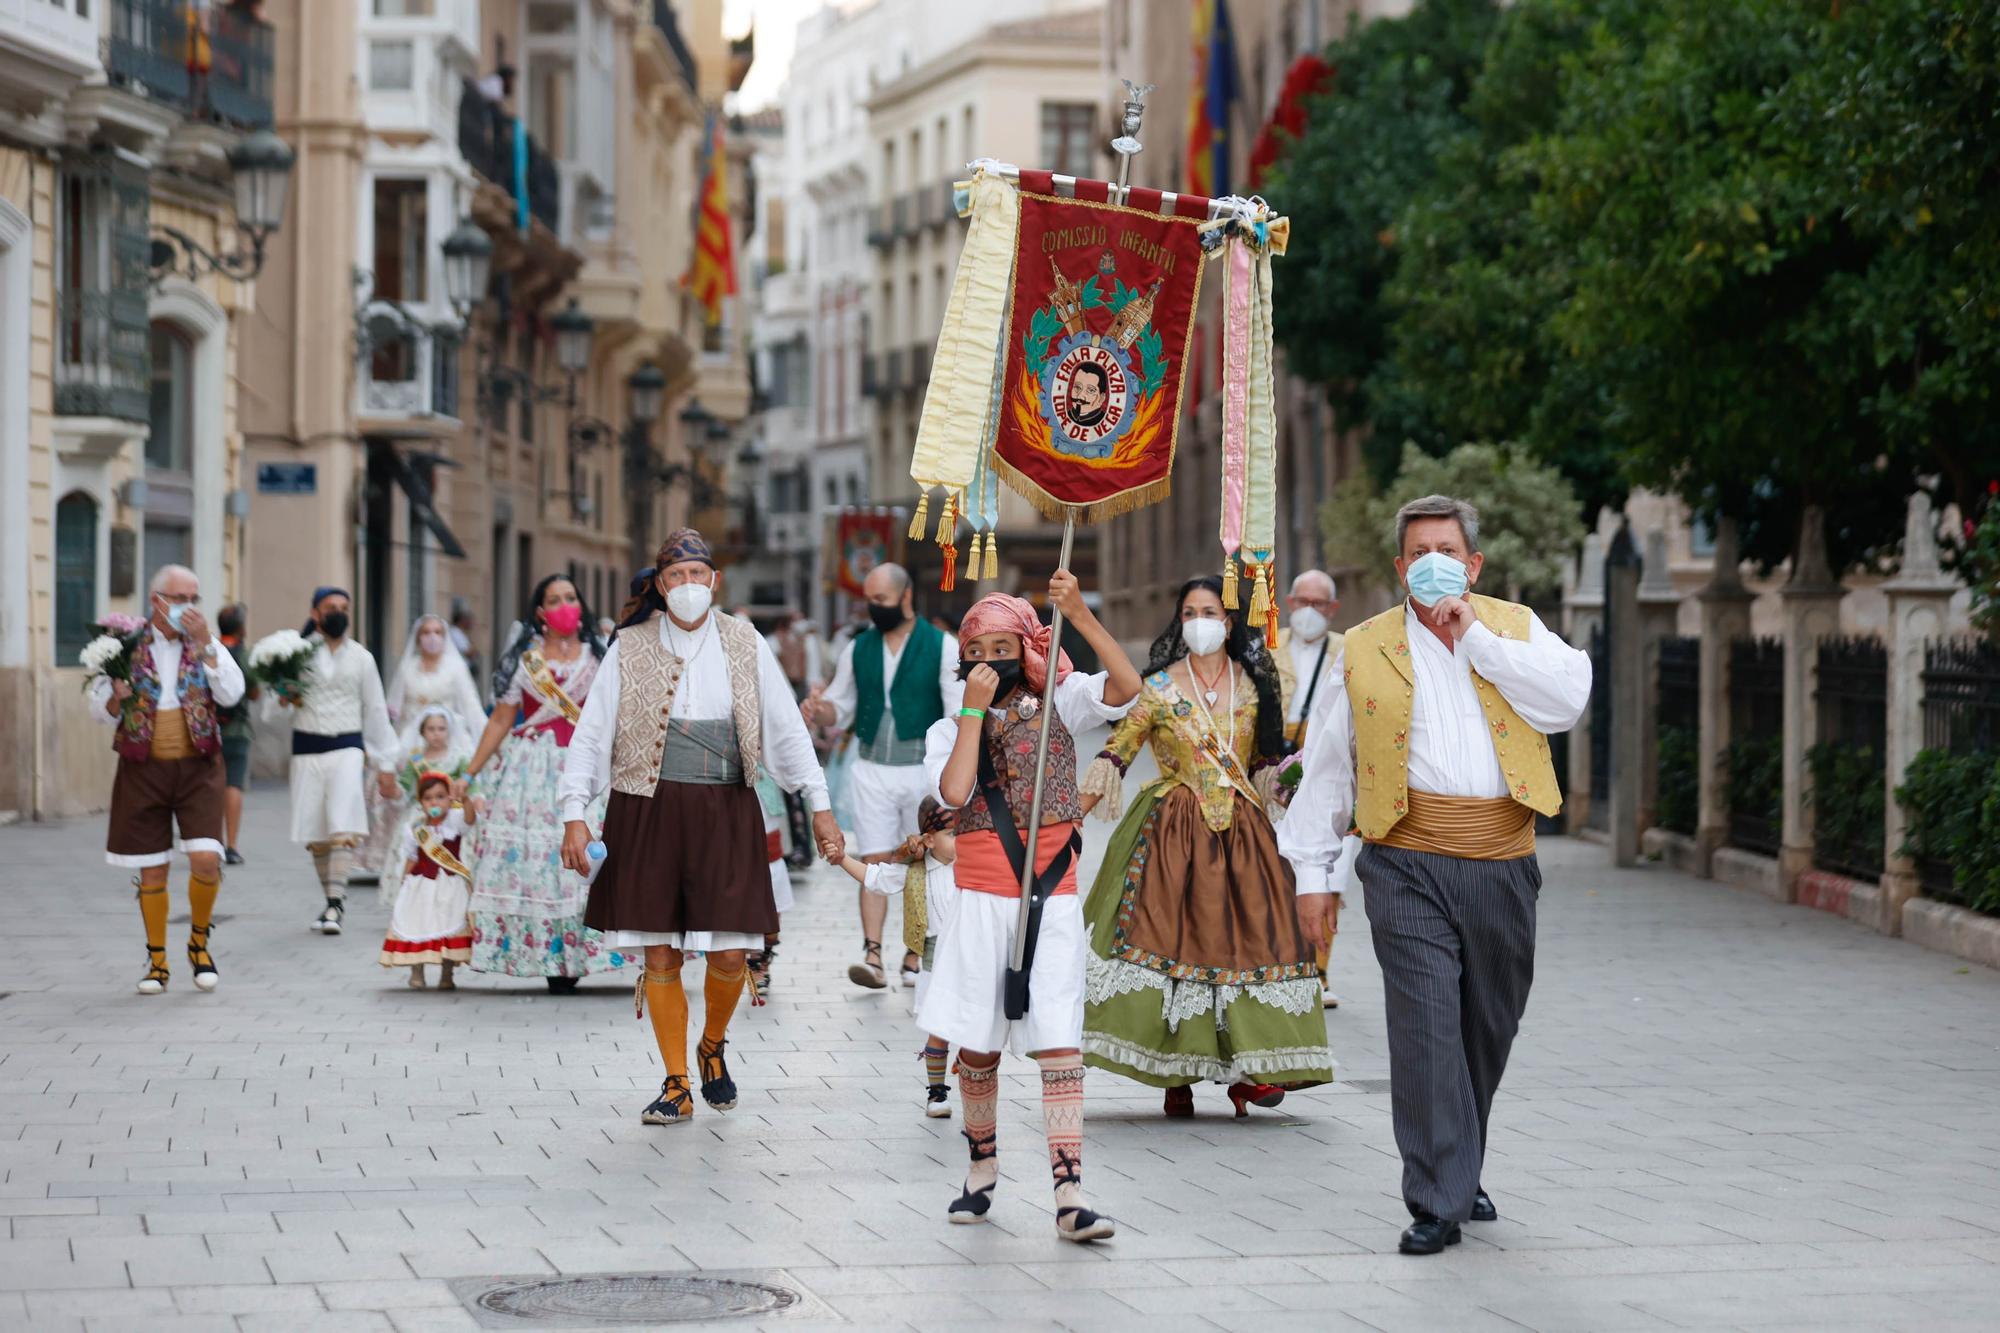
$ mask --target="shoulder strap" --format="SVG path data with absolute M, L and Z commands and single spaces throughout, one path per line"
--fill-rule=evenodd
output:
M 982 794 L 993 817 L 993 828 L 1019 884 L 1027 861 L 1026 847 L 992 762 L 987 738 L 982 734 L 979 755 L 979 781 Z M 1047 868 L 1036 876 L 1031 886 L 1032 895 L 1039 901 L 1046 898 L 1060 882 L 1081 849 L 1080 835 L 1073 830 L 1068 845 L 1058 853 Z

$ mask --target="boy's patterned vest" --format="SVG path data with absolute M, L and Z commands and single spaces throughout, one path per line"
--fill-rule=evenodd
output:
M 1408 744 L 1415 680 L 1406 633 L 1405 609 L 1401 603 L 1349 631 L 1345 639 L 1345 686 L 1353 717 L 1356 753 L 1356 827 L 1365 839 L 1381 839 L 1408 811 Z M 1554 816 L 1562 807 L 1547 738 L 1521 719 L 1496 688 L 1474 671 L 1470 675 L 1488 718 L 1490 736 L 1512 799 L 1543 815 Z M 1528 607 L 1475 594 L 1469 598 L 1480 621 L 1501 638 L 1527 641 L 1531 617 Z
M 114 735 L 113 748 L 121 757 L 142 763 L 149 759 L 161 686 L 153 658 L 153 636 L 148 629 L 133 655 L 131 684 L 134 692 L 123 709 Z M 198 755 L 208 758 L 221 750 L 219 723 L 200 656 L 184 644 L 180 657 L 177 685 L 179 704 L 190 741 Z
M 612 790 L 632 795 L 651 798 L 659 784 L 672 704 L 684 670 L 684 662 L 661 643 L 655 617 L 618 634 L 619 696 L 611 752 Z M 762 750 L 759 636 L 747 621 L 712 610 L 724 656 L 745 783 L 754 787 Z
M 997 735 L 989 731 L 982 737 L 992 758 L 998 784 L 1006 798 L 1018 830 L 1025 834 L 1032 807 L 1038 731 L 1033 720 L 1023 721 L 1011 708 L 998 725 Z M 1074 739 L 1055 709 L 1048 709 L 1050 733 L 1042 815 L 1044 825 L 1082 821 L 1083 815 L 1077 779 L 1077 763 Z M 960 834 L 994 828 L 994 816 L 978 783 L 957 818 L 956 831 Z M 1029 693 L 1024 681 L 1018 692 Z

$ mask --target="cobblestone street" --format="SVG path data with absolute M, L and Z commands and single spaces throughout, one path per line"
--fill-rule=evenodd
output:
M 851 886 L 822 869 L 803 878 L 769 1007 L 739 1010 L 731 1056 L 744 1103 L 677 1129 L 642 1128 L 637 1115 L 660 1080 L 650 1029 L 630 1012 L 630 973 L 591 980 L 576 997 L 470 975 L 456 994 L 411 992 L 373 961 L 384 916 L 370 889 L 356 892 L 344 938 L 308 934 L 317 892 L 306 856 L 283 843 L 283 790 L 253 792 L 243 867 L 229 872 L 215 941 L 222 989 L 197 995 L 186 978 L 184 869 L 174 871 L 173 987 L 158 1000 L 132 993 L 144 956 L 129 888 L 100 858 L 102 820 L 0 828 L 14 942 L 0 1040 L 0 1326 L 56 1329 L 475 1329 L 454 1278 L 745 1269 L 806 1297 L 773 1327 L 1177 1329 L 1993 1329 L 2000 1300 L 2000 975 L 1806 911 L 1653 868 L 1615 873 L 1599 847 L 1545 841 L 1539 979 L 1495 1115 L 1486 1181 L 1503 1215 L 1440 1258 L 1403 1259 L 1379 980 L 1358 903 L 1344 918 L 1334 966 L 1345 1006 L 1327 1017 L 1343 1081 L 1235 1123 L 1218 1088 L 1197 1089 L 1198 1120 L 1163 1121 L 1155 1091 L 1091 1075 L 1085 1184 L 1122 1226 L 1115 1242 L 1085 1250 L 1055 1241 L 1032 1064 L 1009 1060 L 1001 1120 L 1003 1180 L 991 1226 L 944 1224 L 965 1160 L 955 1121 L 924 1120 L 907 992 L 859 992 L 843 975 L 857 944 Z

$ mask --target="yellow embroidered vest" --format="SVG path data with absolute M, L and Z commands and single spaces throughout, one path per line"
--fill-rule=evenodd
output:
M 1344 681 L 1353 717 L 1356 758 L 1356 826 L 1364 838 L 1380 839 L 1408 812 L 1408 744 L 1415 678 L 1406 636 L 1405 606 L 1400 603 L 1346 633 Z M 1547 738 L 1522 720 L 1497 689 L 1475 671 L 1470 675 L 1486 712 L 1494 747 L 1512 799 L 1543 815 L 1554 816 L 1562 805 Z M 1502 638 L 1527 641 L 1531 619 L 1528 607 L 1475 594 L 1470 599 L 1480 622 Z
M 619 699 L 611 752 L 612 790 L 649 799 L 657 789 L 669 730 L 668 720 L 685 664 L 660 641 L 656 616 L 619 634 Z M 763 751 L 758 635 L 747 621 L 713 610 L 725 662 L 745 784 L 753 787 Z

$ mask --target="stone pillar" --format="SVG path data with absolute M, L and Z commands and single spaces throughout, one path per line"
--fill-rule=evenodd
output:
M 1567 615 L 1566 638 L 1573 647 L 1588 652 L 1593 631 L 1602 626 L 1604 614 L 1604 561 L 1601 537 L 1591 533 L 1583 541 L 1574 585 L 1564 603 Z M 1588 823 L 1593 795 L 1591 788 L 1591 714 L 1589 708 L 1568 735 L 1565 813 L 1567 829 L 1573 834 Z
M 1825 517 L 1820 507 L 1809 505 L 1804 511 L 1790 578 L 1780 592 L 1784 616 L 1783 793 L 1779 880 L 1781 901 L 1795 901 L 1797 878 L 1813 867 L 1813 819 L 1808 797 L 1810 779 L 1805 754 L 1817 740 L 1816 659 L 1818 642 L 1839 632 L 1839 604 L 1846 592 L 1828 568 L 1824 537 Z
M 1723 755 L 1731 736 L 1729 696 L 1729 658 L 1731 642 L 1748 634 L 1753 595 L 1741 582 L 1737 523 L 1727 516 L 1717 521 L 1713 577 L 1698 595 L 1701 606 L 1698 765 L 1699 809 L 1696 839 L 1698 872 L 1709 875 L 1714 852 L 1727 842 L 1729 821 Z
M 1646 535 L 1643 571 L 1637 590 L 1637 614 L 1642 647 L 1641 707 L 1637 716 L 1640 734 L 1640 786 L 1637 804 L 1637 823 L 1641 834 L 1656 823 L 1658 788 L 1659 657 L 1661 641 L 1677 633 L 1680 599 L 1671 577 L 1665 531 L 1656 529 Z
M 1640 834 L 1639 805 L 1643 776 L 1643 755 L 1640 721 L 1644 694 L 1644 645 L 1639 613 L 1639 553 L 1633 542 L 1629 520 L 1616 533 L 1606 557 L 1606 618 L 1611 697 L 1610 805 L 1608 831 L 1615 865 L 1630 866 L 1638 863 Z
M 1937 522 L 1929 495 L 1919 491 L 1909 497 L 1900 573 L 1883 586 L 1889 605 L 1887 648 L 1887 716 L 1884 871 L 1880 884 L 1880 917 L 1872 924 L 1885 935 L 1900 935 L 1903 905 L 1919 893 L 1915 864 L 1897 851 L 1906 835 L 1906 817 L 1895 797 L 1896 786 L 1923 743 L 1922 680 L 1925 641 L 1948 633 L 1948 604 L 1958 587 L 1954 580 L 1939 569 L 1936 534 Z

